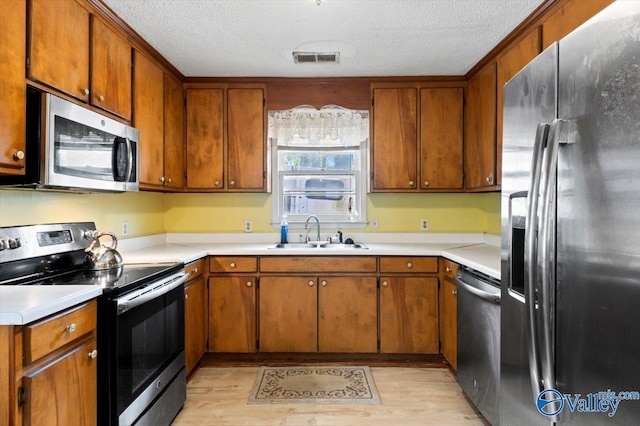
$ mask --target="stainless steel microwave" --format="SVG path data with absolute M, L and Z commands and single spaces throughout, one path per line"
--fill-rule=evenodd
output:
M 137 191 L 139 187 L 138 179 L 139 161 L 139 130 L 93 111 L 48 93 L 44 93 L 30 89 L 27 95 L 27 157 L 25 176 L 18 177 L 0 176 L 0 185 L 93 192 L 114 192 Z

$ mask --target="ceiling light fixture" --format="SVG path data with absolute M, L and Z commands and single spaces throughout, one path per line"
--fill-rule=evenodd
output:
M 320 6 L 322 1 L 323 0 L 316 0 L 317 7 L 318 6 Z

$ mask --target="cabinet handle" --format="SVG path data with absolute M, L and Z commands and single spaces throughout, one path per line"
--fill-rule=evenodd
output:
M 103 95 L 99 95 L 97 98 L 99 102 L 103 102 L 105 98 L 104 97 Z
M 23 151 L 19 150 L 20 151 L 16 151 L 13 156 L 14 160 L 18 160 L 16 161 L 22 160 L 25 158 L 25 154 Z
M 214 180 L 214 185 L 216 186 L 220 186 L 220 181 L 216 180 L 215 182 Z
M 235 268 L 236 267 L 236 263 L 235 262 L 231 262 L 230 265 L 231 268 Z
M 321 283 L 322 286 L 325 287 L 327 286 L 327 281 L 325 280 L 324 279 Z
M 165 181 L 165 177 L 163 176 L 162 175 L 159 179 L 161 183 L 164 183 Z
M 308 283 L 308 284 L 311 288 L 313 286 L 315 282 L 312 280 L 311 279 Z
M 167 184 L 168 183 L 172 183 L 172 179 L 169 177 L 167 178 L 166 179 Z
M 429 186 L 430 184 L 430 182 L 429 181 L 425 181 L 424 184 L 425 186 Z
M 453 296 L 457 295 L 457 290 L 453 290 L 452 293 L 452 295 L 455 295 Z
M 94 349 L 94 350 L 89 353 L 88 356 L 91 359 L 96 359 L 97 357 L 98 351 Z
M 185 300 L 189 299 L 188 298 L 188 294 L 185 294 L 184 297 Z
M 193 272 L 194 274 L 198 272 L 198 268 L 194 268 Z
M 233 187 L 234 185 L 235 187 L 235 182 L 236 181 L 232 180 L 229 182 L 229 186 Z
M 77 327 L 75 323 L 73 323 L 65 327 L 65 330 L 70 333 L 75 332 Z
M 382 286 L 385 287 L 389 286 L 388 285 L 388 283 L 386 280 L 382 282 Z
M 446 268 L 446 272 L 451 272 L 452 270 L 452 268 L 448 266 Z
M 413 266 L 414 265 L 410 262 L 408 262 L 406 266 L 407 266 L 408 269 L 411 269 Z
M 83 90 L 82 88 L 82 93 L 85 95 L 89 95 L 90 92 L 88 88 L 84 88 Z
M 252 285 L 252 281 L 251 283 L 250 281 L 246 283 L 247 287 L 251 287 Z
M 493 174 L 490 174 L 490 175 L 486 177 L 486 182 L 491 184 L 492 182 L 493 184 Z
M 412 187 L 414 186 L 414 181 L 412 180 L 410 181 L 409 182 L 409 186 Z

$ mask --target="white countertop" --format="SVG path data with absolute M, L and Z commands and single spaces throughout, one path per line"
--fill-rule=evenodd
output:
M 481 272 L 495 278 L 500 279 L 501 275 L 501 264 L 500 247 L 487 244 L 480 244 L 476 245 L 443 250 L 441 255 L 450 260 Z
M 0 286 L 0 325 L 23 325 L 40 319 L 78 304 L 95 298 L 102 294 L 102 288 L 98 286 L 14 286 Z

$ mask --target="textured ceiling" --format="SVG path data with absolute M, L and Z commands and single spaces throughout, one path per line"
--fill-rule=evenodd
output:
M 426 75 L 463 75 L 533 11 L 543 0 L 323 0 L 318 7 L 315 0 L 101 0 L 106 4 L 186 76 L 251 77 L 421 76 Z M 340 64 L 293 64 L 292 51 L 340 51 Z

